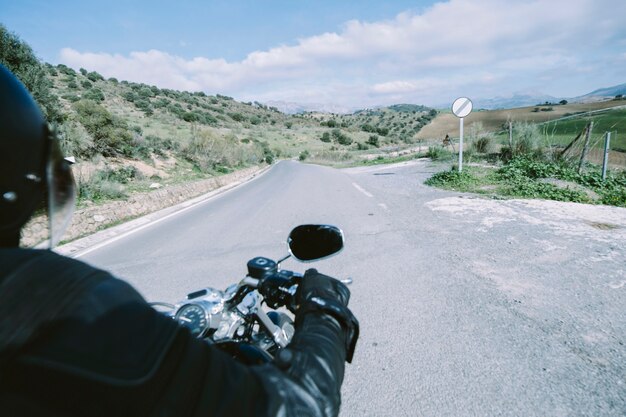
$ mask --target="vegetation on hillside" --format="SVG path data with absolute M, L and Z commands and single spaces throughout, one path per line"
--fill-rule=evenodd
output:
M 118 191 L 135 187 L 139 182 L 146 188 L 155 180 L 174 182 L 224 173 L 250 165 L 273 162 L 278 158 L 298 158 L 308 160 L 335 162 L 352 160 L 367 152 L 379 152 L 387 147 L 407 146 L 415 142 L 415 133 L 433 118 L 437 112 L 423 106 L 403 105 L 350 115 L 288 115 L 258 102 L 241 103 L 226 95 L 181 91 L 105 77 L 97 72 L 82 68 L 78 70 L 62 65 L 54 66 L 40 62 L 26 43 L 0 25 L 0 61 L 21 79 L 34 96 L 51 122 L 55 123 L 60 133 L 64 152 L 77 158 L 79 165 L 96 165 L 93 169 L 80 170 L 79 185 L 86 191 L 79 194 L 85 199 L 100 200 L 116 196 L 121 198 L 126 194 Z M 167 173 L 133 177 L 126 184 L 110 174 L 110 165 L 117 169 L 132 166 L 134 160 L 153 166 L 169 165 Z

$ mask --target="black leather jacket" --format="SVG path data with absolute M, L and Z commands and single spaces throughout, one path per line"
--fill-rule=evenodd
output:
M 5 416 L 232 416 L 336 416 L 339 410 L 346 352 L 346 333 L 333 317 L 317 312 L 311 312 L 298 319 L 294 337 L 281 361 L 259 366 L 245 366 L 224 353 L 195 338 L 184 328 L 153 310 L 130 285 L 86 264 L 45 251 L 18 249 L 0 249 L 0 415 Z

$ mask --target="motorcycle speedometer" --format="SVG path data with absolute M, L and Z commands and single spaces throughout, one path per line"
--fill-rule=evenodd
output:
M 201 336 L 208 327 L 208 315 L 205 309 L 201 305 L 190 303 L 192 304 L 187 304 L 181 307 L 176 314 L 175 319 L 179 324 L 189 329 L 194 336 Z

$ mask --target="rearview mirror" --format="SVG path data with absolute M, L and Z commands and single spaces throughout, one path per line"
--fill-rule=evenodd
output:
M 339 228 L 329 225 L 300 225 L 292 230 L 287 241 L 291 255 L 297 259 L 304 262 L 319 260 L 335 254 L 342 250 L 344 241 L 343 233 Z

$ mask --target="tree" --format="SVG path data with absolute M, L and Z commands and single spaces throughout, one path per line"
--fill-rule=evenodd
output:
M 566 100 L 562 100 L 558 103 L 561 105 L 565 105 L 568 104 L 568 101 Z
M 63 119 L 60 104 L 57 97 L 51 92 L 52 82 L 47 78 L 45 66 L 41 64 L 28 44 L 24 42 L 16 35 L 8 31 L 4 25 L 0 24 L 0 63 L 6 66 L 25 86 L 32 95 L 42 110 L 48 121 L 55 123 L 60 123 Z

